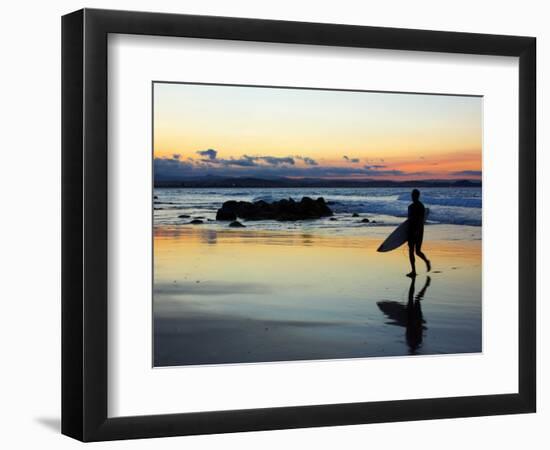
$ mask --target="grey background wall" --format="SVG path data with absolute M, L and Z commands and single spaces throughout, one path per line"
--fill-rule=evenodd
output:
M 105 8 L 253 17 L 508 34 L 530 35 L 538 37 L 539 216 L 539 414 L 514 416 L 299 430 L 97 444 L 93 448 L 180 448 L 212 449 L 222 447 L 228 449 L 257 448 L 377 448 L 440 449 L 489 448 L 512 449 L 520 447 L 536 449 L 548 448 L 550 441 L 547 430 L 550 419 L 550 391 L 545 380 L 550 378 L 548 349 L 550 328 L 545 326 L 545 317 L 549 317 L 548 294 L 550 286 L 548 275 L 550 258 L 542 253 L 550 251 L 550 239 L 540 231 L 549 229 L 550 219 L 543 198 L 549 198 L 550 183 L 544 179 L 546 169 L 550 169 L 550 159 L 543 149 L 549 138 L 545 109 L 550 103 L 550 35 L 548 2 L 526 0 L 510 2 L 506 1 L 346 1 L 333 2 L 282 0 L 263 2 L 251 0 L 214 1 L 206 0 L 171 1 L 119 0 L 103 1 L 89 0 L 85 2 L 67 1 L 37 2 L 3 2 L 0 31 L 1 61 L 0 77 L 1 151 L 0 175 L 2 207 L 0 226 L 0 380 L 0 443 L 3 448 L 75 448 L 81 444 L 59 435 L 60 400 L 60 15 L 85 6 Z M 403 382 L 411 381 L 403 373 Z

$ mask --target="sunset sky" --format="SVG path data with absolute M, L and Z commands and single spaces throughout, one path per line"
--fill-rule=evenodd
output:
M 154 83 L 154 141 L 155 177 L 159 179 L 182 179 L 204 175 L 262 177 L 293 177 L 413 180 L 418 179 L 481 179 L 482 117 L 482 98 L 474 97 L 274 88 Z

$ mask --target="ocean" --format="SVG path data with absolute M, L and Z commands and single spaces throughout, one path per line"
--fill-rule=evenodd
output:
M 423 250 L 433 265 L 429 274 L 421 260 L 417 261 L 418 278 L 404 276 L 411 270 L 406 245 L 392 252 L 379 253 L 375 250 L 390 232 L 405 219 L 410 199 L 410 189 L 392 188 L 289 188 L 221 189 L 161 188 L 154 191 L 154 367 L 165 366 L 354 358 L 364 357 L 474 353 L 482 351 L 481 227 L 482 193 L 480 188 L 439 188 L 421 189 L 421 200 L 431 210 L 425 231 Z M 241 221 L 246 228 L 230 228 L 227 222 L 215 222 L 216 211 L 227 200 L 277 200 L 290 197 L 299 201 L 303 196 L 324 197 L 335 214 L 332 218 L 292 222 L 262 221 Z M 198 217 L 204 222 L 198 225 L 185 225 Z
M 154 192 L 154 225 L 173 225 L 184 224 L 195 218 L 202 218 L 206 226 L 215 228 L 226 227 L 227 223 L 215 222 L 216 211 L 227 200 L 251 201 L 264 200 L 269 202 L 289 198 L 299 201 L 304 195 L 313 198 L 323 197 L 333 211 L 335 220 L 328 218 L 299 222 L 253 221 L 246 222 L 246 226 L 252 229 L 279 231 L 301 229 L 313 232 L 352 232 L 356 229 L 364 229 L 365 225 L 353 217 L 354 213 L 370 220 L 369 227 L 396 225 L 402 222 L 407 214 L 407 208 L 410 203 L 410 188 L 156 188 Z M 421 200 L 430 211 L 428 224 L 465 225 L 480 227 L 482 223 L 482 188 L 421 188 Z M 181 218 L 182 214 L 190 217 Z

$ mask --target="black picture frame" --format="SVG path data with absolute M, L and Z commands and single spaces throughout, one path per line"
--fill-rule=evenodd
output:
M 62 433 L 83 441 L 91 441 L 341 425 L 536 412 L 536 59 L 536 39 L 531 37 L 479 34 L 236 18 L 83 9 L 62 17 Z M 107 220 L 107 37 L 109 33 L 202 38 L 350 47 L 511 56 L 519 57 L 519 288 L 518 294 L 519 320 L 519 393 L 444 398 L 287 407 L 109 418 L 107 414 L 108 385 L 107 374 L 107 239 L 108 235 Z

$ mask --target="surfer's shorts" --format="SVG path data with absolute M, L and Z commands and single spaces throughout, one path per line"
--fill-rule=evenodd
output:
M 420 248 L 422 244 L 423 238 L 423 231 L 422 229 L 415 232 L 411 233 L 407 241 L 410 248 L 414 247 L 419 248 Z

